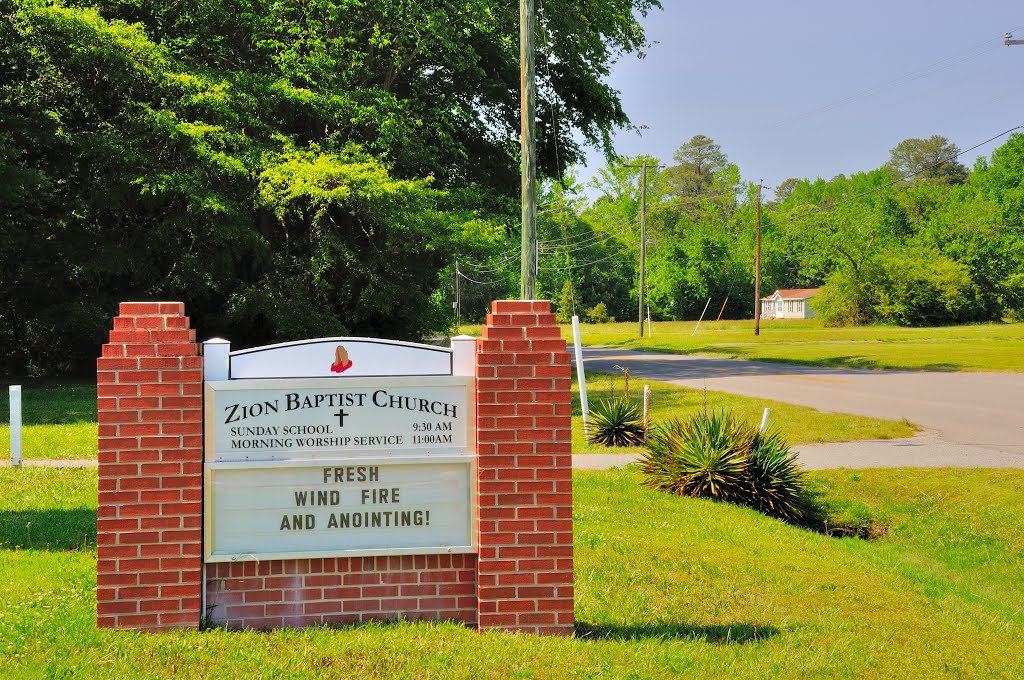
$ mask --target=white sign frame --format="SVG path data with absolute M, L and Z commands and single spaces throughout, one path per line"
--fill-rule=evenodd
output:
M 474 366 L 475 338 L 461 336 L 452 340 L 452 348 L 367 338 L 321 338 L 230 352 L 229 342 L 217 338 L 204 343 L 204 562 L 221 562 L 340 557 L 476 553 L 478 531 L 476 405 Z M 313 550 L 267 551 L 244 553 L 218 550 L 214 540 L 217 535 L 215 477 L 236 470 L 268 471 L 277 468 L 284 470 L 315 467 L 433 465 L 444 466 L 465 465 L 466 495 L 466 540 L 452 545 L 404 545 L 397 547 L 347 548 L 343 542 Z M 364 447 L 359 449 L 301 450 L 267 449 L 241 459 L 236 451 L 230 461 L 217 455 L 217 392 L 240 390 L 334 390 L 340 392 L 405 388 L 456 390 L 465 409 L 463 417 L 454 417 L 453 425 L 461 421 L 465 428 L 465 444 L 459 445 L 460 438 L 446 445 Z M 426 414 L 425 419 L 440 417 Z

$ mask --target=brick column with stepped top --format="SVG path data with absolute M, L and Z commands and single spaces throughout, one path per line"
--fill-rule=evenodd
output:
M 202 481 L 202 358 L 181 302 L 123 302 L 97 364 L 98 431 L 98 501 L 97 624 L 102 627 L 157 629 L 199 627 L 201 617 Z
M 574 632 L 574 601 L 571 444 L 570 357 L 548 301 L 494 301 L 477 352 L 477 391 L 479 546 L 477 565 L 479 629 L 506 629 L 541 634 L 570 635 Z

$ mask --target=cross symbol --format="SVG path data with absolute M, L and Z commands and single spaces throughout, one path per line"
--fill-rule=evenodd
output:
M 339 419 L 339 427 L 344 427 L 344 418 L 349 415 L 351 415 L 341 409 L 335 414 Z

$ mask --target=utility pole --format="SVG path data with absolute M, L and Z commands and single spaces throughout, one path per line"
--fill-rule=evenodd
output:
M 536 95 L 534 56 L 534 0 L 520 0 L 520 31 L 521 47 L 520 51 L 521 71 L 521 155 L 522 232 L 521 253 L 521 299 L 528 300 L 536 299 L 537 252 L 536 225 L 536 164 L 534 131 Z
M 1003 37 L 1003 41 L 1004 45 L 1008 46 L 1013 45 L 1024 45 L 1024 39 L 1013 39 L 1012 32 L 1007 32 Z
M 761 265 L 761 195 L 763 180 L 760 180 L 757 188 L 756 221 L 755 278 L 754 297 L 754 332 L 755 336 L 759 336 L 760 326 L 760 312 L 761 308 L 760 291 Z
M 461 327 L 461 294 L 460 287 L 461 283 L 460 281 L 461 275 L 457 259 L 455 262 L 455 304 L 457 320 L 456 328 Z
M 644 338 L 645 281 L 646 265 L 646 206 L 647 184 L 647 165 L 645 160 L 642 166 L 641 194 L 640 233 L 639 294 L 639 312 L 638 316 L 639 326 L 639 337 Z

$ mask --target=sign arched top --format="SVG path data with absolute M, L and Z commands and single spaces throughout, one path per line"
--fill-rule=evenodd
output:
M 452 349 L 417 343 L 368 338 L 334 337 L 275 344 L 229 352 L 228 379 L 267 378 L 358 377 L 429 375 L 452 375 Z

